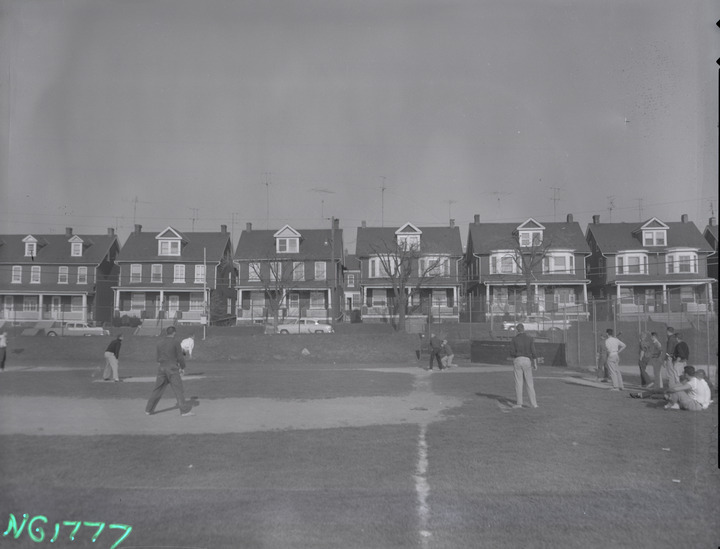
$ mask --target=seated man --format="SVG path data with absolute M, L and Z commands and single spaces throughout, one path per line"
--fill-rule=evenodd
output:
M 711 404 L 711 394 L 710 389 L 705 380 L 696 376 L 695 368 L 692 366 L 685 366 L 683 372 L 686 378 L 684 381 L 665 390 L 665 398 L 669 401 L 664 409 L 679 409 L 693 411 L 700 411 L 705 409 Z

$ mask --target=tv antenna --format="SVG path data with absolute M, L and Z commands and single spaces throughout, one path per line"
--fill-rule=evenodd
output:
M 556 211 L 557 203 L 562 200 L 559 197 L 561 189 L 560 187 L 550 187 L 550 188 L 553 192 L 553 196 L 551 199 L 553 202 L 553 221 L 556 221 Z
M 643 210 L 644 212 L 643 203 L 644 199 L 642 198 L 637 198 L 638 206 L 638 221 L 643 221 Z
M 615 197 L 613 196 L 607 196 L 608 204 L 607 211 L 608 209 L 609 215 L 609 222 L 612 222 L 612 212 L 614 208 L 615 210 Z
M 264 172 L 264 180 L 262 184 L 266 187 L 266 230 L 269 229 L 270 208 L 269 191 L 269 187 L 271 183 L 271 172 Z
M 335 194 L 334 191 L 324 188 L 311 188 L 310 191 L 313 192 L 320 194 Z M 324 199 L 321 199 L 321 220 L 325 220 L 324 211 Z
M 381 176 L 382 183 L 382 187 L 380 188 L 381 192 L 381 227 L 384 227 L 384 193 L 387 187 L 385 185 L 386 178 L 385 176 Z
M 451 209 L 451 205 L 457 201 L 453 200 L 446 200 L 446 201 L 448 204 L 448 216 L 449 222 L 452 218 Z
M 192 232 L 194 232 L 195 228 L 195 222 L 198 215 L 199 208 L 189 208 L 192 212 Z

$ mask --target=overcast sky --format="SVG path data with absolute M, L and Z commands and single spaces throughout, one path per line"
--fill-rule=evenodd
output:
M 348 248 L 354 248 L 355 228 L 365 219 L 369 225 L 443 225 L 454 217 L 464 237 L 475 213 L 484 221 L 561 220 L 570 212 L 584 226 L 596 212 L 605 221 L 633 221 L 654 216 L 674 222 L 685 212 L 703 230 L 713 205 L 717 212 L 718 72 L 715 60 L 720 56 L 717 3 L 710 0 L 407 0 L 268 1 L 168 0 L 0 0 L 0 233 L 53 233 L 70 226 L 78 233 L 102 233 L 115 226 L 124 240 L 135 221 L 151 232 L 171 225 L 180 230 L 218 230 L 221 223 L 235 228 L 235 245 L 247 221 L 257 228 L 278 228 L 287 223 L 298 229 L 329 226 L 328 216 L 339 217 Z

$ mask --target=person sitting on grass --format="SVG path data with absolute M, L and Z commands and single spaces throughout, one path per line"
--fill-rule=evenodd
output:
M 665 399 L 669 401 L 664 409 L 679 409 L 691 411 L 700 411 L 705 409 L 711 404 L 711 394 L 710 389 L 705 380 L 696 376 L 696 372 L 694 366 L 685 366 L 683 370 L 685 380 L 665 390 Z

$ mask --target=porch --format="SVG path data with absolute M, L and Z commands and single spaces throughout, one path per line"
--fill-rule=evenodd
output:
M 0 320 L 12 322 L 59 321 L 75 321 L 86 322 L 94 320 L 91 307 L 92 298 L 85 294 L 74 295 L 70 294 L 23 294 L 3 295 L 0 299 Z
M 116 318 L 125 316 L 154 321 L 159 320 L 170 320 L 178 323 L 197 324 L 202 324 L 204 319 L 207 318 L 205 293 L 195 291 L 163 290 L 141 291 L 125 291 L 116 289 L 114 314 Z
M 314 289 L 279 292 L 269 292 L 245 289 L 240 289 L 238 293 L 238 305 L 236 313 L 236 325 L 244 324 L 265 323 L 274 319 L 276 309 L 280 322 L 287 319 L 310 318 L 331 321 L 333 316 L 331 294 L 330 290 L 318 290 Z

